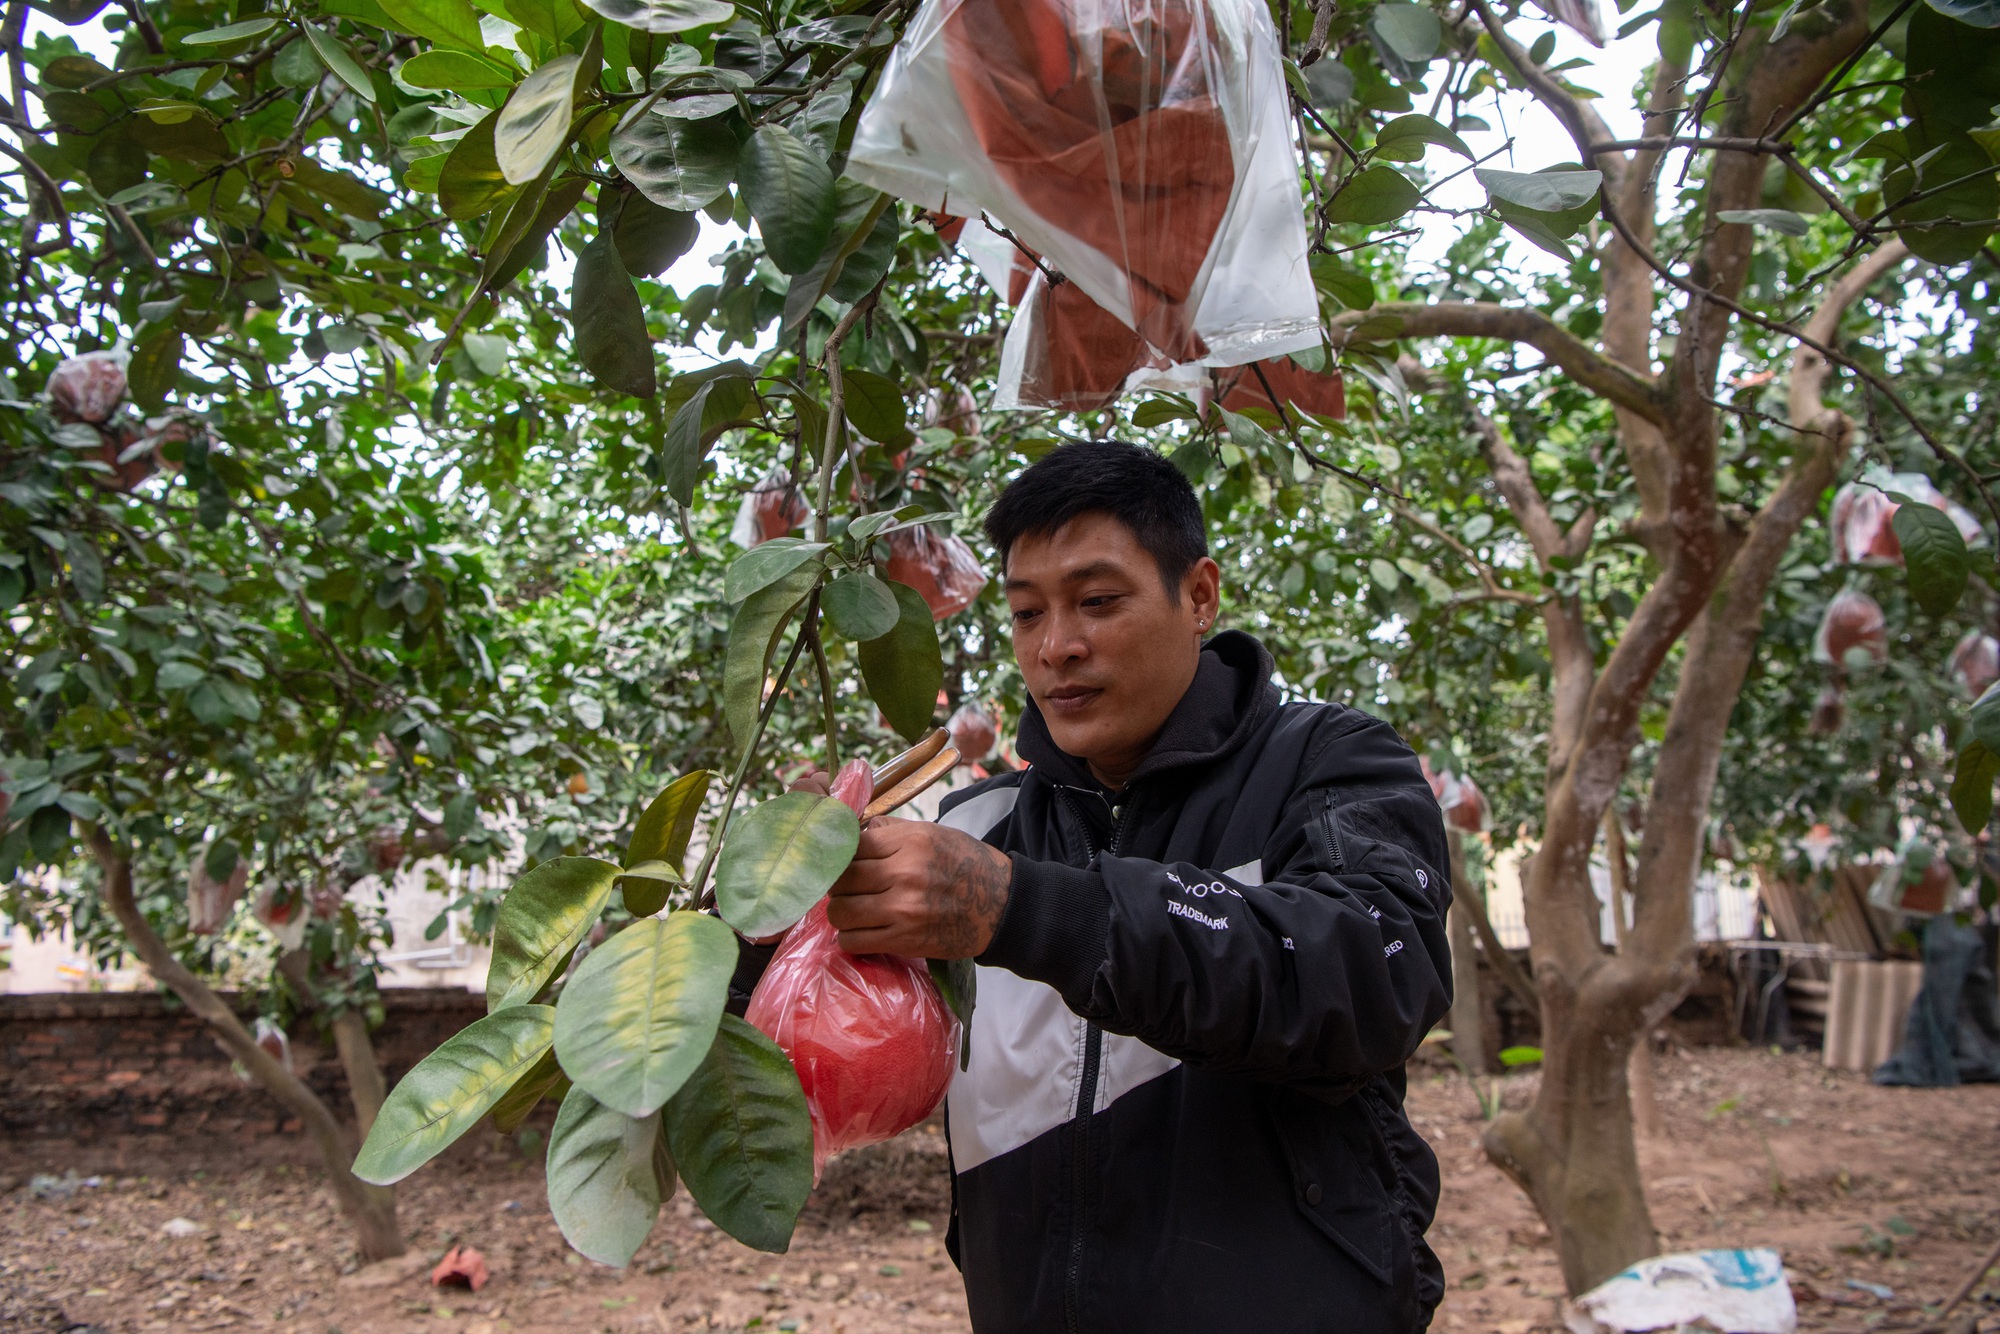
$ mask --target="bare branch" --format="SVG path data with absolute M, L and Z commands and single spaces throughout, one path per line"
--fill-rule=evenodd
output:
M 1446 303 L 1382 303 L 1363 311 L 1346 312 L 1329 322 L 1329 336 L 1334 347 L 1344 346 L 1353 329 L 1377 317 L 1392 316 L 1403 321 L 1398 337 L 1462 336 L 1503 339 L 1532 346 L 1576 381 L 1614 403 L 1656 423 L 1664 420 L 1656 379 L 1601 355 L 1539 311 L 1481 302 Z

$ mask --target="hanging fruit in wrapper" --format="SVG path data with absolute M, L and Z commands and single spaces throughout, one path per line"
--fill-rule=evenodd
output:
M 981 249 L 987 279 L 1021 309 L 1005 343 L 996 406 L 1097 407 L 1123 391 L 1136 373 L 1184 365 L 1233 366 L 1319 344 L 1278 41 L 1266 8 L 1250 0 L 1112 0 L 1094 6 L 1051 0 L 928 0 L 894 52 L 858 126 L 847 174 L 943 216 L 940 234 Z M 975 225 L 981 214 L 1006 231 Z
M 927 524 L 894 530 L 886 539 L 890 553 L 886 572 L 889 579 L 915 589 L 924 599 L 936 621 L 954 615 L 972 604 L 986 583 L 986 577 L 969 545 L 955 535 L 935 531 L 935 526 Z
M 813 1123 L 815 1181 L 832 1153 L 889 1139 L 925 1119 L 941 1104 L 951 1079 L 960 1028 L 922 960 L 890 955 L 853 955 L 840 947 L 823 898 L 787 933 L 752 994 L 745 1018 L 773 1039 L 791 1060 L 804 1092 Z M 851 760 L 835 775 L 830 794 L 865 816 L 874 800 L 875 777 L 864 760 Z M 910 775 L 919 776 L 952 751 L 933 747 L 934 755 Z

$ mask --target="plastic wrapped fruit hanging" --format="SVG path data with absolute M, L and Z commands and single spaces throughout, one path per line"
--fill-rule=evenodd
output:
M 745 1018 L 772 1038 L 790 1058 L 804 1091 L 813 1124 L 815 1181 L 834 1152 L 887 1140 L 927 1119 L 941 1104 L 951 1081 L 960 1029 L 922 960 L 890 955 L 854 955 L 841 948 L 823 898 L 786 935 L 752 994 Z M 862 814 L 874 791 L 866 762 L 853 761 L 835 779 L 831 793 Z

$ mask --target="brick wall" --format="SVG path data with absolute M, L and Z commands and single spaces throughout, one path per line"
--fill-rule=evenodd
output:
M 152 993 L 0 995 L 0 1151 L 10 1158 L 30 1160 L 59 1145 L 108 1145 L 165 1134 L 181 1145 L 230 1153 L 265 1139 L 298 1140 L 296 1121 L 270 1095 L 238 1078 L 206 1027 L 170 996 Z M 456 990 L 398 990 L 384 993 L 386 1021 L 372 1038 L 390 1084 L 447 1037 L 484 1013 L 483 996 Z M 352 1119 L 345 1079 L 330 1039 L 320 1040 L 309 1021 L 296 1024 L 291 1034 L 294 1069 L 345 1122 Z

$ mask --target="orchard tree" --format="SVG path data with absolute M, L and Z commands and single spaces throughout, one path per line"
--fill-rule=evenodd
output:
M 574 1204 L 608 1153 L 632 1169 L 592 1253 L 630 1254 L 670 1182 L 664 1143 L 717 1221 L 758 1245 L 788 1238 L 809 1171 L 797 1082 L 773 1047 L 720 1016 L 733 936 L 784 926 L 839 872 L 853 812 L 806 795 L 773 796 L 775 773 L 808 734 L 827 765 L 924 732 L 938 693 L 1008 688 L 991 605 L 955 624 L 943 649 L 897 545 L 978 504 L 995 477 L 1069 433 L 1102 433 L 1117 419 L 981 423 L 955 405 L 990 390 L 1006 311 L 908 208 L 844 177 L 845 152 L 889 48 L 914 12 L 909 2 L 739 7 L 722 0 L 323 0 L 280 10 L 133 1 L 103 18 L 88 0 L 57 16 L 108 34 L 116 52 L 30 38 L 17 4 L 6 27 L 5 151 L 20 168 L 13 375 L 31 393 L 63 352 L 127 345 L 134 395 L 150 412 L 177 406 L 212 424 L 179 476 L 143 495 L 162 515 L 284 522 L 290 557 L 351 540 L 379 564 L 340 589 L 308 583 L 293 670 L 320 671 L 360 701 L 346 719 L 330 693 L 314 733 L 355 771 L 384 730 L 412 769 L 533 757 L 555 708 L 595 718 L 635 739 L 615 803 L 679 773 L 626 834 L 617 861 L 571 854 L 626 833 L 585 802 L 527 849 L 535 864 L 496 908 L 493 1011 L 414 1074 L 383 1106 L 361 1174 L 394 1181 L 494 1109 L 514 1115 L 573 1080 L 551 1189 Z M 1326 310 L 1321 355 L 1349 377 L 1348 419 L 1270 406 L 1216 413 L 1169 395 L 1139 406 L 1131 427 L 1172 454 L 1237 527 L 1223 546 L 1254 577 L 1244 613 L 1290 632 L 1286 677 L 1420 722 L 1427 748 L 1470 758 L 1507 732 L 1499 712 L 1538 692 L 1530 717 L 1547 720 L 1531 800 L 1517 764 L 1501 785 L 1537 846 L 1527 892 L 1548 1059 L 1533 1108 L 1500 1119 L 1487 1137 L 1549 1223 L 1576 1291 L 1658 1249 L 1636 1169 L 1624 1054 L 1693 977 L 1689 897 L 1732 712 L 1793 539 L 1851 463 L 1858 421 L 1873 448 L 1921 456 L 1987 522 L 1990 432 L 1956 433 L 1964 409 L 1900 393 L 1890 353 L 1851 346 L 1872 293 L 1893 306 L 1912 281 L 1910 255 L 1947 268 L 1981 262 L 1995 224 L 1993 31 L 1983 3 L 1670 4 L 1630 20 L 1658 32 L 1659 61 L 1638 94 L 1643 134 L 1621 142 L 1520 9 L 1322 1 L 1273 15 L 1286 39 L 1302 172 L 1298 183 Z M 395 533 L 330 528 L 319 490 L 346 491 L 347 412 L 320 414 L 312 385 L 368 405 L 370 453 L 433 461 L 391 473 L 388 513 L 468 516 L 479 543 L 511 560 L 518 527 L 534 519 L 566 556 L 548 570 L 486 580 L 527 636 L 499 658 L 420 623 L 458 587 Z M 29 616 L 28 689 L 81 709 L 95 636 L 67 589 L 79 576 L 40 493 L 4 492 L 20 594 L 44 599 Z M 1598 945 L 1588 863 L 1606 813 L 1638 776 L 1646 786 L 1635 926 L 1621 954 Z M 1520 172 L 1467 163 L 1477 108 L 1492 93 L 1529 96 L 1572 139 L 1573 160 Z M 1911 596 L 1943 608 L 1964 585 L 1971 557 L 1918 506 L 1904 505 Z M 1448 178 L 1471 165 L 1487 196 L 1433 272 L 1399 262 L 1410 217 L 1453 216 L 1439 201 Z M 700 211 L 739 236 L 712 283 L 683 294 L 658 277 L 696 242 Z M 724 565 L 722 526 L 747 491 L 781 497 L 781 534 Z M 328 638 L 308 660 L 313 604 L 356 621 L 397 675 Z M 480 704 L 425 677 L 536 680 L 535 708 Z M 1510 678 L 1500 691 L 1453 683 L 1461 624 Z M 644 627 L 666 625 L 709 654 L 648 678 Z M 112 849 L 141 833 L 127 802 L 69 811 Z M 39 778 L 71 763 L 44 727 L 15 744 Z M 1510 233 L 1560 257 L 1553 276 L 1523 273 L 1502 247 Z M 667 376 L 655 343 L 718 349 L 708 365 Z M 57 472 L 60 444 L 38 443 L 9 466 Z M 578 963 L 593 925 L 630 923 Z M 1991 785 L 2000 738 L 1966 770 Z M 45 858 L 61 853 L 53 816 L 39 817 Z

